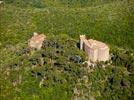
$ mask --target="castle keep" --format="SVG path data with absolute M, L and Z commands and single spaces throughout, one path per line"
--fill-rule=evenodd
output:
M 86 36 L 84 35 L 80 35 L 80 49 L 85 51 L 88 55 L 89 59 L 89 61 L 93 62 L 100 61 L 105 61 L 109 60 L 109 48 L 106 44 L 96 40 L 90 39 L 86 39 Z

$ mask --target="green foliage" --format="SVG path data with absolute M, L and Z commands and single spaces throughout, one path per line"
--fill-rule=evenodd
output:
M 0 72 L 1 80 L 0 84 L 1 86 L 1 98 L 6 99 L 10 98 L 11 99 L 17 98 L 22 99 L 35 99 L 39 100 L 42 99 L 51 100 L 53 99 L 58 100 L 62 98 L 62 100 L 67 100 L 75 96 L 72 90 L 76 87 L 82 91 L 84 91 L 84 94 L 88 94 L 89 100 L 91 96 L 95 97 L 97 100 L 101 99 L 127 100 L 125 99 L 133 98 L 132 96 L 134 92 L 133 69 L 133 64 L 134 60 L 132 55 L 134 51 L 126 50 L 128 51 L 117 49 L 118 48 L 111 49 L 112 55 L 111 60 L 105 63 L 103 62 L 98 63 L 95 67 L 88 72 L 88 67 L 83 65 L 82 63 L 73 61 L 73 59 L 69 60 L 71 56 L 79 55 L 83 60 L 83 61 L 87 60 L 84 52 L 79 50 L 77 46 L 77 41 L 71 38 L 67 35 L 63 34 L 64 35 L 55 35 L 47 36 L 47 40 L 44 41 L 42 49 L 38 51 L 29 50 L 26 44 L 22 43 L 17 45 L 18 46 L 9 45 L 2 51 L 1 55 L 2 59 L 0 68 L 1 68 Z M 83 77 L 88 76 L 89 82 L 85 84 Z M 83 98 L 82 94 L 79 98 Z M 106 65 L 106 68 L 102 67 Z M 80 87 L 79 84 L 83 84 Z M 109 65 L 110 61 L 112 63 Z M 88 84 L 88 89 L 87 87 Z
M 63 34 L 63 35 L 52 36 L 48 36 L 46 41 L 44 41 L 42 50 L 38 51 L 29 50 L 26 45 L 23 45 L 19 44 L 20 47 L 14 47 L 10 45 L 10 48 L 6 47 L 7 56 L 6 57 L 5 53 L 0 56 L 3 56 L 1 63 L 2 66 L 0 66 L 1 70 L 2 82 L 0 83 L 2 88 L 1 89 L 1 94 L 2 98 L 7 99 L 9 97 L 13 99 L 17 97 L 21 99 L 37 99 L 37 100 L 41 99 L 50 100 L 54 99 L 57 100 L 61 99 L 64 100 L 68 100 L 72 95 L 72 88 L 73 88 L 78 77 L 82 76 L 82 71 L 80 71 L 80 68 L 81 64 L 77 62 L 76 63 L 69 60 L 69 55 L 74 55 L 76 54 L 80 56 L 84 59 L 85 59 L 85 54 L 84 52 L 79 50 L 76 46 L 76 41 L 68 36 Z M 65 54 L 61 52 L 56 52 L 59 51 L 68 52 L 68 55 Z M 59 37 L 61 37 L 61 40 L 59 40 Z M 6 82 L 6 86 L 5 88 L 5 84 Z M 69 49 L 72 48 L 74 49 Z M 12 88 L 12 93 L 11 91 Z M 7 92 L 6 94 L 4 93 Z
M 104 63 L 101 63 L 97 65 L 99 67 L 95 68 L 95 69 L 93 73 L 89 74 L 89 77 L 92 82 L 93 82 L 91 88 L 91 93 L 96 96 L 97 100 L 102 99 L 108 100 L 106 99 L 115 100 L 125 100 L 131 98 L 133 98 L 133 88 L 134 90 L 133 83 L 133 73 L 132 69 L 134 68 L 133 65 L 134 60 L 132 54 L 134 52 L 130 51 L 120 50 L 121 49 L 114 48 L 114 51 L 112 51 L 113 54 L 111 58 L 112 64 L 113 65 L 109 65 L 105 68 L 101 68 L 104 66 Z M 99 90 L 99 95 L 97 95 L 97 94 Z
M 94 6 L 101 5 L 113 2 L 116 2 L 117 0 L 100 0 L 101 1 L 97 0 L 3 0 L 7 3 L 12 4 L 16 6 L 23 7 L 28 7 L 28 6 L 40 8 L 41 7 L 52 6 L 56 7 L 54 6 L 59 7 L 64 7 L 62 6 L 67 7 L 75 8 L 78 7 L 85 7 Z M 120 1 L 122 0 L 118 0 L 119 1 Z
M 126 51 L 122 50 L 118 50 L 117 52 L 116 48 L 114 51 L 113 49 L 113 54 L 111 58 L 114 62 L 115 66 L 125 66 L 125 69 L 126 67 L 128 71 L 132 73 L 134 72 L 134 66 L 133 68 L 134 64 L 134 60 L 133 51 L 127 50 Z
M 44 2 L 41 0 L 4 0 L 5 2 L 6 3 L 14 5 L 20 7 L 30 7 L 28 6 L 33 7 L 40 8 L 45 7 Z

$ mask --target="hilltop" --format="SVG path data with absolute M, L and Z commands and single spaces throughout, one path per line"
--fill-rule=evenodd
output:
M 97 63 L 93 66 L 88 66 L 83 62 L 87 61 L 87 54 L 83 51 L 79 49 L 78 45 L 79 41 L 77 41 L 64 34 L 56 35 L 47 36 L 47 40 L 44 41 L 42 49 L 37 51 L 35 50 L 29 50 L 27 42 L 21 43 L 15 46 L 11 45 L 7 45 L 1 52 L 1 64 L 0 69 L 1 67 L 0 73 L 1 79 L 0 83 L 1 87 L 1 94 L 0 98 L 3 99 L 25 99 L 50 100 L 54 99 L 56 100 L 63 99 L 61 100 L 76 99 L 74 98 L 87 100 L 92 98 L 101 99 L 111 98 L 116 99 L 124 99 L 132 98 L 133 92 L 133 74 L 134 68 L 133 70 L 134 59 L 133 52 L 131 51 L 122 50 L 115 48 L 111 51 L 111 60 L 107 62 L 103 62 Z

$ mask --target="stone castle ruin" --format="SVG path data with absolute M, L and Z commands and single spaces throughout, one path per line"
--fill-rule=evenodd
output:
M 109 48 L 106 44 L 96 40 L 90 39 L 86 39 L 86 36 L 84 35 L 80 35 L 80 49 L 85 51 L 88 55 L 89 59 L 89 61 L 93 62 L 100 61 L 105 61 L 109 60 Z
M 96 40 L 90 39 L 86 39 L 86 36 L 84 35 L 80 35 L 80 49 L 85 51 L 88 55 L 88 59 L 90 60 L 87 60 L 92 62 L 101 61 L 105 61 L 109 60 L 109 48 L 106 44 Z M 43 34 L 39 34 L 35 32 L 34 31 L 33 37 L 30 39 L 28 44 L 30 48 L 34 48 L 35 49 L 40 50 L 42 46 L 44 40 L 46 40 L 46 36 Z
M 39 50 L 41 49 L 43 41 L 47 38 L 46 37 L 44 34 L 39 34 L 35 32 L 33 33 L 33 37 L 30 39 L 28 44 L 30 48 L 33 48 Z

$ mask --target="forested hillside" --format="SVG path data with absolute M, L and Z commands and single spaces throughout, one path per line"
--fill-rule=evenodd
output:
M 73 100 L 77 99 L 84 100 L 133 100 L 134 98 L 134 29 L 134 0 L 3 0 L 3 2 L 0 6 L 0 77 L 0 100 L 10 99 L 13 100 L 20 100 L 24 99 L 29 100 Z M 111 58 L 110 61 L 97 63 L 94 67 L 92 66 L 89 67 L 85 64 L 82 63 L 88 59 L 85 52 L 79 50 L 78 46 L 79 42 L 79 34 L 85 34 L 89 38 L 99 40 L 106 43 L 110 48 L 110 54 Z M 37 32 L 45 34 L 47 37 L 47 41 L 44 41 L 42 49 L 38 51 L 31 50 L 27 47 L 28 41 L 32 36 L 32 32 Z

